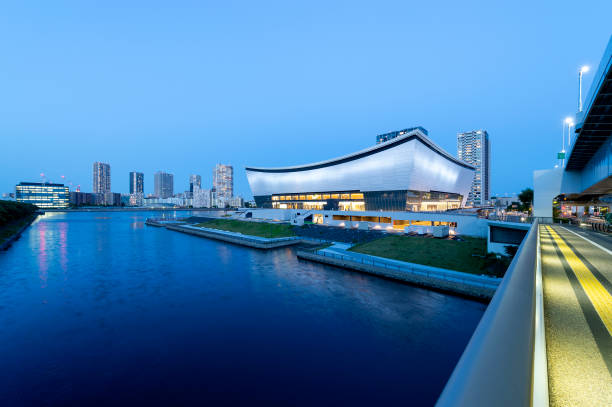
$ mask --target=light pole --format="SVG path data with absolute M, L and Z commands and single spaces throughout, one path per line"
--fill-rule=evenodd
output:
M 562 122 L 562 148 L 561 152 L 562 162 L 562 166 L 560 167 L 564 168 L 565 164 L 565 124 L 566 123 Z
M 582 74 L 588 72 L 589 68 L 588 66 L 582 66 L 579 71 L 579 112 L 582 112 L 583 108 L 582 99 Z
M 571 144 L 571 128 L 574 124 L 571 117 L 567 117 L 565 120 L 566 125 L 567 123 L 568 129 L 568 151 Z

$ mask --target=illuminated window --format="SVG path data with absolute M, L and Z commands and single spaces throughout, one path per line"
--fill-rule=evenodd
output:
M 350 199 L 350 194 L 346 193 L 345 194 L 341 194 L 341 199 Z
M 364 197 L 363 193 L 355 193 L 351 194 L 351 199 L 364 199 Z
M 330 199 L 330 195 L 328 194 L 323 194 L 323 199 Z
M 334 199 L 340 199 L 340 195 L 338 194 L 331 194 L 331 198 Z
M 299 200 L 306 200 L 306 195 L 299 195 Z

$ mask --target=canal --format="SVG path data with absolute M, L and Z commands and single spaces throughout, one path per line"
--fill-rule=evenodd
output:
M 478 302 L 331 267 L 297 260 L 293 248 L 259 251 L 144 225 L 145 218 L 156 214 L 139 212 L 50 213 L 39 218 L 10 249 L 0 254 L 0 405 L 171 405 L 217 404 L 347 405 L 433 405 L 487 306 Z

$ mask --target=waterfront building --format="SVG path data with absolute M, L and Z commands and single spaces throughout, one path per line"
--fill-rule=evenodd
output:
M 173 196 L 173 174 L 162 172 L 164 171 L 157 171 L 154 176 L 154 195 L 159 198 L 169 198 Z
M 392 139 L 403 135 L 415 130 L 421 131 L 424 135 L 428 136 L 428 131 L 424 128 L 420 126 L 408 128 L 402 130 L 394 131 L 382 134 L 376 136 L 376 144 L 379 144 L 388 141 Z
M 483 206 L 487 205 L 490 198 L 490 147 L 489 136 L 486 130 L 476 130 L 474 131 L 457 133 L 457 154 L 459 159 L 474 166 L 475 170 L 473 182 L 466 203 L 467 206 Z
M 244 206 L 244 199 L 240 196 L 235 196 L 231 198 L 229 202 L 229 206 L 233 208 L 240 208 Z
M 189 192 L 192 198 L 194 197 L 194 187 L 196 186 L 201 189 L 201 176 L 196 174 L 191 174 L 189 180 Z
M 93 167 L 93 193 L 99 193 L 103 194 L 106 193 L 111 192 L 111 174 L 110 165 L 106 163 L 98 162 L 94 162 Z
M 233 196 L 233 168 L 231 165 L 217 164 L 213 172 L 213 187 L 216 193 L 216 201 L 218 207 L 225 207 Z
M 290 167 L 274 168 L 246 167 L 246 171 L 249 184 L 257 206 L 261 208 L 357 211 L 442 211 L 459 208 L 464 204 L 473 179 L 475 167 L 453 157 L 430 140 L 428 136 L 418 128 L 407 133 L 358 152 L 341 157 L 316 163 Z
M 16 186 L 16 198 L 17 202 L 21 202 L 33 204 L 42 209 L 49 208 L 67 208 L 69 204 L 69 188 L 63 184 L 43 183 L 21 182 Z
M 116 193 L 108 192 L 104 194 L 101 194 L 103 198 L 103 205 L 108 206 L 121 206 L 121 193 Z
M 189 198 L 182 198 L 172 197 L 164 198 L 152 197 L 144 198 L 144 206 L 149 207 L 169 207 L 173 208 L 184 207 L 188 207 L 193 205 L 193 200 Z
M 71 191 L 69 194 L 69 201 L 70 205 L 77 206 L 81 206 L 96 205 L 96 194 L 77 191 Z
M 129 195 L 129 199 L 128 204 L 131 206 L 143 206 L 144 202 L 144 194 L 142 193 L 135 193 Z
M 212 191 L 207 189 L 201 189 L 198 185 L 194 185 L 193 196 L 193 208 L 209 208 L 213 206 L 213 202 Z
M 140 172 L 129 172 L 129 194 L 144 194 L 144 174 Z

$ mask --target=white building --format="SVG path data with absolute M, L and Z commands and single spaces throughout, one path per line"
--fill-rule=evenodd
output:
M 213 188 L 216 194 L 217 207 L 225 207 L 225 205 L 233 196 L 233 167 L 229 165 L 217 164 L 213 172 Z
M 229 202 L 230 207 L 236 208 L 240 208 L 244 206 L 244 199 L 240 196 L 235 196 L 231 198 Z
M 198 185 L 194 185 L 193 192 L 193 208 L 209 208 L 213 206 L 213 201 L 212 194 L 211 190 L 205 189 L 201 189 Z
M 144 204 L 144 194 L 142 193 L 133 193 L 129 195 L 129 205 L 132 206 L 143 206 Z
M 459 159 L 474 166 L 476 170 L 471 188 L 466 201 L 466 206 L 482 206 L 487 205 L 490 198 L 490 145 L 488 133 L 484 130 L 475 130 L 477 131 L 466 132 L 457 134 L 457 154 Z
M 460 208 L 464 204 L 474 176 L 475 167 L 456 158 L 444 151 L 418 128 L 369 148 L 341 157 L 316 163 L 282 168 L 246 168 L 248 181 L 258 208 L 354 211 L 443 211 Z
M 98 162 L 94 162 L 93 167 L 93 193 L 98 193 L 103 194 L 111 192 L 111 178 L 110 165 L 106 163 Z

